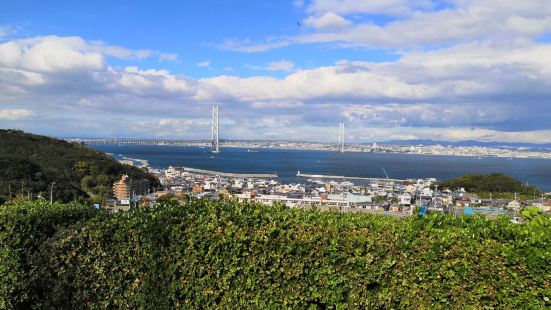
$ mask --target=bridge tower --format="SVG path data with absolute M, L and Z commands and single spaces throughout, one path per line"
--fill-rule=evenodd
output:
M 212 133 L 211 142 L 211 149 L 212 153 L 218 153 L 220 152 L 219 147 L 219 109 L 218 105 L 214 105 L 212 109 L 212 122 L 211 135 Z
M 339 128 L 339 152 L 344 153 L 344 140 L 345 134 L 344 127 L 344 123 L 340 123 Z

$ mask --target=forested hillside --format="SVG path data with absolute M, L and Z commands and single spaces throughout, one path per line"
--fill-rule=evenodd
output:
M 541 193 L 540 189 L 534 186 L 528 186 L 517 180 L 509 176 L 499 173 L 492 173 L 487 175 L 479 174 L 469 174 L 456 178 L 442 181 L 440 185 L 443 188 L 448 188 L 452 189 L 464 188 L 469 192 L 482 194 L 489 193 L 495 193 L 494 198 L 500 197 L 500 194 L 509 194 L 508 196 L 514 197 L 514 193 L 528 197 L 539 196 Z
M 10 197 L 22 196 L 26 197 L 39 195 L 49 199 L 50 185 L 55 182 L 53 187 L 55 200 L 68 201 L 90 198 L 94 201 L 100 202 L 107 198 L 113 182 L 126 172 L 131 178 L 138 179 L 148 178 L 153 186 L 157 186 L 159 181 L 145 171 L 137 168 L 119 163 L 107 155 L 77 143 L 69 143 L 65 141 L 43 136 L 35 135 L 16 130 L 0 130 L 0 203 Z

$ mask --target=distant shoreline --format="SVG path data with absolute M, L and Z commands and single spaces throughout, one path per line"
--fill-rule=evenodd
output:
M 381 153 L 421 155 L 436 156 L 442 156 L 471 157 L 483 159 L 486 158 L 502 158 L 511 159 L 515 158 L 524 159 L 551 159 L 551 152 L 504 150 L 496 148 L 480 147 L 476 146 L 470 147 L 461 147 L 453 146 L 450 148 L 464 151 L 466 150 L 487 151 L 490 153 L 471 153 L 451 152 L 443 153 L 426 151 L 429 149 L 434 149 L 440 147 L 437 145 L 426 146 L 400 145 L 383 145 L 377 146 L 381 149 L 366 151 L 367 148 L 362 145 L 350 145 L 345 147 L 345 153 Z M 264 149 L 293 150 L 338 152 L 337 146 L 329 144 L 307 144 L 297 143 L 302 146 L 278 145 L 271 145 L 245 144 L 241 145 L 220 143 L 220 148 L 230 148 L 253 149 L 257 150 Z M 159 146 L 176 147 L 193 147 L 210 148 L 210 145 L 203 143 L 177 144 L 169 144 L 129 143 L 123 145 Z M 404 151 L 405 148 L 423 148 L 421 152 Z M 88 145 L 118 145 L 111 143 L 85 143 Z M 446 149 L 450 146 L 440 146 Z M 496 154 L 498 150 L 504 153 Z

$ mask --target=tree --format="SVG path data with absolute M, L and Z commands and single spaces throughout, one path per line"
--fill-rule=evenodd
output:
M 148 179 L 152 187 L 156 188 L 160 186 L 159 180 L 150 174 L 138 168 L 122 164 L 103 153 L 86 147 L 77 143 L 70 143 L 60 140 L 38 135 L 34 135 L 15 130 L 0 130 L 0 196 L 8 199 L 10 189 L 20 192 L 24 183 L 23 192 L 31 191 L 34 193 L 49 192 L 50 186 L 55 181 L 54 195 L 55 199 L 66 202 L 94 196 L 100 201 L 105 200 L 109 194 L 112 185 L 122 174 L 127 174 L 134 179 Z

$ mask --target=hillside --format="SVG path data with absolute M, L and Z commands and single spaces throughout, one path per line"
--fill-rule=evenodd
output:
M 485 194 L 491 193 L 495 194 L 493 198 L 504 197 L 509 198 L 514 197 L 514 193 L 527 197 L 532 198 L 536 195 L 536 199 L 541 194 L 541 190 L 534 186 L 528 186 L 517 180 L 509 176 L 499 173 L 492 173 L 487 175 L 479 174 L 468 174 L 457 178 L 445 180 L 440 183 L 440 187 L 452 189 L 463 188 L 469 192 L 477 193 L 486 196 Z
M 92 198 L 93 201 L 100 202 L 108 197 L 113 182 L 126 172 L 131 178 L 138 179 L 148 178 L 153 186 L 157 186 L 159 181 L 148 173 L 138 168 L 119 163 L 107 155 L 79 144 L 42 136 L 31 134 L 16 130 L 0 130 L 0 203 L 10 197 L 33 195 L 40 195 L 49 199 L 50 186 L 54 182 L 54 199 L 64 202 L 88 198 Z
M 479 217 L 454 218 L 450 215 L 430 214 L 423 218 L 411 217 L 402 219 L 368 214 L 308 211 L 278 206 L 266 206 L 227 200 L 222 201 L 198 200 L 185 205 L 163 204 L 150 208 L 112 214 L 76 205 L 52 205 L 42 202 L 9 203 L 0 208 L 0 257 L 0 308 L 45 309 L 106 308 L 119 309 L 266 309 L 330 309 L 542 309 L 551 307 L 551 223 L 548 219 L 515 226 L 506 218 L 489 221 Z

